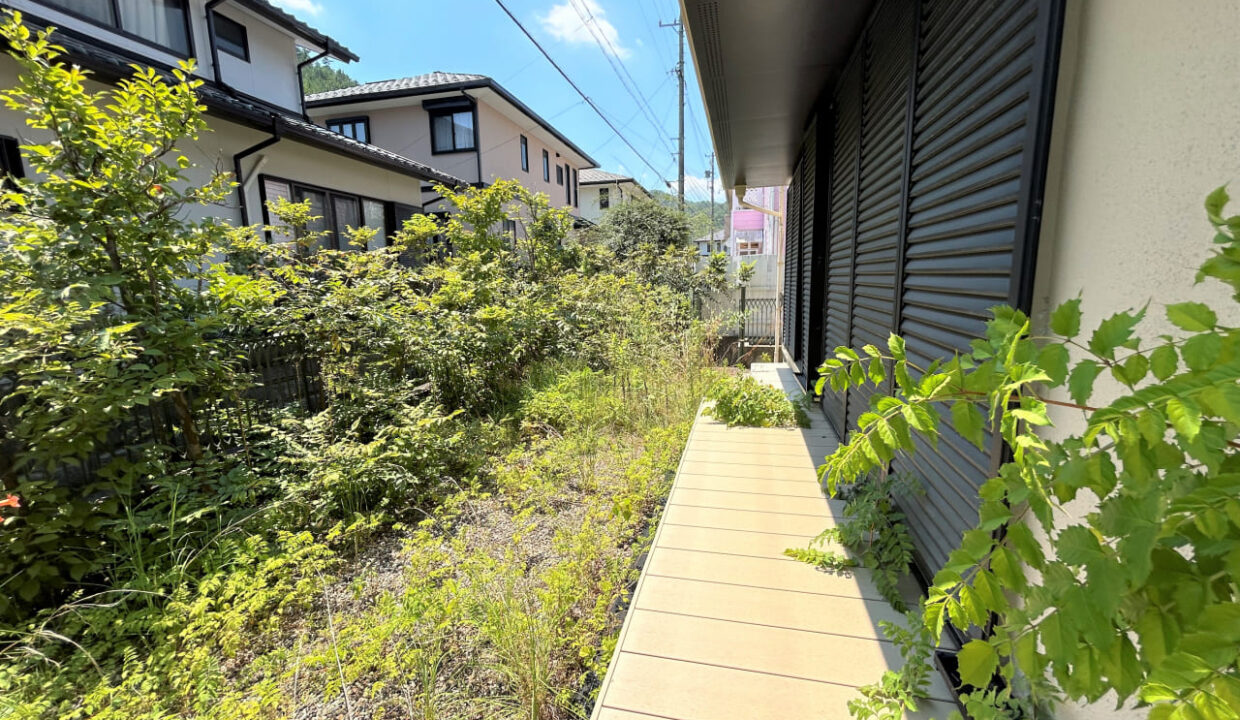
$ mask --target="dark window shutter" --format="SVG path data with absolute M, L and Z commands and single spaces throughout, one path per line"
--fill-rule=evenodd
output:
M 801 282 L 801 271 L 800 266 L 801 252 L 800 188 L 798 175 L 795 171 L 787 195 L 787 212 L 785 222 L 784 300 L 782 330 L 782 342 L 785 349 L 794 361 L 798 354 L 800 308 L 799 303 L 799 290 Z
M 811 328 L 817 326 L 811 322 L 814 293 L 820 288 L 814 287 L 815 248 L 814 237 L 815 198 L 817 162 L 816 139 L 816 124 L 812 124 L 803 143 L 803 158 L 797 173 L 799 180 L 801 239 L 801 257 L 800 264 L 801 278 L 799 298 L 799 340 L 797 344 L 797 364 L 803 377 L 801 381 L 807 385 L 817 368 L 810 366 L 819 353 L 811 352 Z
M 829 356 L 836 346 L 884 345 L 893 329 L 906 337 L 910 360 L 920 366 L 964 350 L 982 333 L 989 308 L 999 304 L 1027 305 L 1038 221 L 1036 198 L 1041 197 L 1060 20 L 1061 0 L 918 2 L 887 0 L 880 4 L 835 87 L 830 142 L 824 132 L 818 163 L 825 162 L 830 144 L 829 226 L 827 233 L 822 343 Z M 924 571 L 932 574 L 944 564 L 950 549 L 976 521 L 979 485 L 993 475 L 1005 449 L 996 438 L 979 451 L 943 423 L 946 431 L 937 451 L 922 444 L 915 456 L 897 458 L 892 470 L 919 477 L 926 493 L 901 499 Z M 825 415 L 842 436 L 868 408 L 871 392 L 851 391 L 847 397 L 828 390 L 823 399 Z M 788 229 L 789 244 L 796 226 L 803 245 L 814 224 L 809 220 Z M 815 152 L 807 143 L 800 165 Z

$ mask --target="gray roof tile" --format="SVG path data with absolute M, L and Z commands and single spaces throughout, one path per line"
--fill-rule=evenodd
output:
M 322 100 L 390 92 L 405 90 L 430 88 L 472 82 L 489 80 L 488 76 L 472 74 L 435 71 L 421 75 L 366 83 L 357 86 L 308 95 L 306 99 L 310 102 Z

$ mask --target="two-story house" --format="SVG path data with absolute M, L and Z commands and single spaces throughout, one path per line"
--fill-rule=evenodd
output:
M 327 244 L 338 247 L 344 227 L 377 227 L 385 239 L 403 218 L 421 210 L 423 183 L 464 184 L 457 177 L 361 140 L 328 131 L 305 118 L 301 74 L 305 63 L 328 56 L 348 63 L 358 58 L 348 49 L 265 0 L 4 0 L 0 6 L 20 10 L 28 25 L 57 28 L 53 41 L 66 49 L 66 59 L 90 71 L 99 83 L 109 83 L 132 74 L 131 64 L 168 70 L 184 59 L 195 58 L 197 76 L 205 82 L 199 93 L 212 131 L 180 149 L 195 163 L 193 179 L 206 179 L 206 174 L 220 170 L 234 172 L 241 186 L 226 207 L 196 208 L 198 212 L 245 224 L 269 221 L 264 202 L 278 197 L 310 201 L 322 229 L 332 231 Z M 16 160 L 19 143 L 40 140 L 17 113 L 0 108 L 0 137 L 9 172 L 23 176 L 29 170 Z M 6 56 L 0 58 L 0 87 L 14 86 L 19 66 Z M 298 46 L 312 53 L 306 61 L 298 62 Z
M 580 174 L 579 182 L 581 195 L 580 204 L 581 218 L 596 223 L 607 209 L 630 202 L 637 197 L 651 198 L 649 194 L 634 178 L 597 169 L 585 169 Z
M 308 96 L 305 104 L 311 119 L 329 129 L 405 156 L 482 187 L 498 179 L 516 179 L 530 189 L 546 193 L 554 205 L 564 207 L 580 219 L 579 185 L 582 171 L 597 166 L 594 160 L 571 140 L 491 78 L 481 75 L 434 72 L 424 75 L 369 83 Z M 443 200 L 428 182 L 421 203 L 428 212 L 445 210 Z

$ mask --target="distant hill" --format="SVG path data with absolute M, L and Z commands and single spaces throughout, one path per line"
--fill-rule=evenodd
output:
M 325 59 L 307 66 L 303 70 L 304 91 L 306 95 L 357 86 L 359 82 L 343 71 L 331 66 L 331 59 Z M 308 59 L 309 55 L 303 48 L 297 48 L 299 62 Z
M 693 231 L 691 237 L 695 238 L 707 235 L 711 232 L 724 228 L 726 215 L 730 210 L 728 203 L 715 203 L 714 220 L 713 228 L 710 221 L 711 211 L 711 202 L 704 200 L 692 200 L 686 199 L 685 210 L 689 216 Z M 653 190 L 651 194 L 658 203 L 676 209 L 679 205 L 676 194 L 660 190 Z

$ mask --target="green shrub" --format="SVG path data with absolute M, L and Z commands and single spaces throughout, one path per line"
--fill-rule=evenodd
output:
M 715 403 L 706 412 L 731 426 L 770 427 L 792 426 L 809 427 L 810 421 L 803 403 L 791 401 L 782 390 L 765 384 L 748 375 L 737 375 L 719 381 L 711 387 L 707 397 Z

